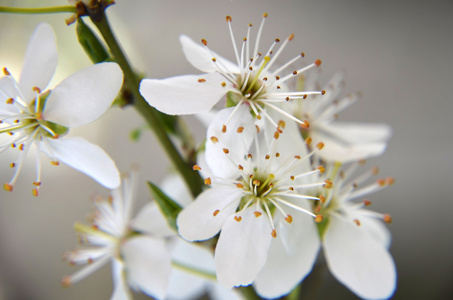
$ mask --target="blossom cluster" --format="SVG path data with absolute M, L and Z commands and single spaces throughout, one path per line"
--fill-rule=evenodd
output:
M 206 138 L 197 152 L 193 175 L 201 177 L 204 183 L 202 192 L 194 195 L 179 175 L 169 175 L 159 187 L 149 182 L 155 201 L 146 205 L 133 217 L 137 179 L 135 171 L 121 176 L 112 158 L 104 150 L 82 138 L 67 136 L 70 128 L 88 124 L 101 117 L 111 106 L 123 85 L 126 74 L 113 58 L 78 71 L 51 89 L 46 90 L 58 64 L 55 36 L 49 25 L 39 24 L 30 40 L 18 81 L 5 67 L 0 81 L 0 151 L 16 151 L 17 157 L 9 166 L 15 171 L 10 181 L 4 184 L 4 190 L 12 192 L 27 156 L 34 155 L 37 171 L 32 192 L 36 197 L 41 186 L 41 153 L 55 166 L 62 162 L 88 175 L 110 190 L 110 197 L 96 197 L 88 225 L 77 222 L 74 227 L 79 235 L 80 247 L 63 255 L 71 265 L 87 265 L 62 280 L 63 286 L 70 286 L 111 262 L 114 286 L 111 299 L 131 299 L 130 288 L 158 299 L 193 299 L 208 291 L 214 299 L 243 299 L 236 287 L 251 285 L 260 298 L 277 298 L 292 292 L 313 269 L 322 249 L 329 270 L 343 284 L 361 298 L 374 299 L 391 298 L 396 287 L 396 268 L 389 251 L 390 233 L 383 223 L 391 223 L 391 216 L 368 210 L 371 203 L 366 196 L 393 184 L 393 178 L 374 178 L 378 168 L 355 175 L 366 159 L 383 154 L 392 131 L 387 125 L 337 122 L 337 114 L 358 99 L 359 93 L 340 98 L 343 88 L 343 74 L 338 74 L 322 89 L 318 82 L 320 59 L 305 65 L 303 52 L 286 63 L 280 64 L 281 53 L 294 38 L 293 34 L 284 40 L 276 39 L 261 53 L 261 37 L 268 14 L 264 14 L 255 39 L 251 23 L 240 47 L 237 46 L 230 15 L 226 19 L 234 51 L 235 63 L 212 51 L 205 39 L 198 43 L 183 34 L 180 38 L 183 52 L 189 62 L 202 73 L 161 79 L 142 79 L 138 91 L 150 106 L 167 115 L 196 114 L 206 125 Z

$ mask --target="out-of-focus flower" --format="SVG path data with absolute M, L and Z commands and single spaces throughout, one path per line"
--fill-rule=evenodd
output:
M 180 39 L 185 56 L 194 67 L 205 73 L 200 75 L 183 75 L 160 80 L 156 79 L 143 79 L 139 90 L 150 105 L 167 114 L 191 114 L 209 111 L 221 98 L 227 96 L 227 106 L 240 106 L 247 105 L 259 120 L 263 115 L 276 129 L 278 126 L 277 121 L 270 117 L 269 111 L 275 111 L 297 122 L 304 127 L 309 125 L 305 122 L 294 117 L 280 107 L 280 103 L 295 99 L 301 99 L 310 94 L 321 94 L 321 91 L 291 91 L 287 89 L 286 81 L 300 74 L 313 67 L 321 64 L 320 60 L 300 69 L 287 73 L 284 69 L 303 57 L 303 53 L 271 72 L 271 68 L 289 41 L 293 39 L 293 33 L 285 40 L 278 50 L 274 51 L 275 46 L 280 43 L 280 39 L 275 40 L 264 54 L 258 52 L 261 34 L 267 14 L 264 14 L 262 23 L 259 29 L 253 51 L 250 45 L 250 33 L 252 25 L 250 24 L 246 36 L 243 40 L 241 50 L 237 48 L 231 25 L 231 16 L 226 16 L 236 58 L 236 63 L 231 62 L 209 49 L 206 40 L 202 40 L 202 45 L 196 43 L 186 36 L 182 35 Z M 234 110 L 226 121 L 227 124 L 237 110 Z
M 382 299 L 391 297 L 396 287 L 396 269 L 392 258 L 388 250 L 390 243 L 390 234 L 382 222 L 390 223 L 392 218 L 387 214 L 381 214 L 364 208 L 372 203 L 368 199 L 360 203 L 355 203 L 351 201 L 379 190 L 393 183 L 393 178 L 381 179 L 363 187 L 358 187 L 376 173 L 377 168 L 354 179 L 350 179 L 358 164 L 354 163 L 344 171 L 340 171 L 339 164 L 329 166 L 323 177 L 330 177 L 333 183 L 333 189 L 320 191 L 325 197 L 325 202 L 318 205 L 316 211 L 324 216 L 324 221 L 319 228 L 325 255 L 329 269 L 338 280 L 361 298 L 370 299 Z
M 167 295 L 167 299 L 172 300 L 177 300 L 198 299 L 208 292 L 211 299 L 222 300 L 238 300 L 243 299 L 238 291 L 234 289 L 229 289 L 220 285 L 217 281 L 215 270 L 214 256 L 211 247 L 186 242 L 171 229 L 155 203 L 149 203 L 142 209 L 137 217 L 134 221 L 134 227 L 146 232 L 147 227 L 152 227 L 150 223 L 155 224 L 164 231 L 168 231 L 169 243 L 171 244 L 172 268 Z M 161 184 L 162 191 L 182 207 L 189 205 L 193 200 L 190 192 L 181 177 L 174 175 L 168 175 Z
M 112 191 L 111 197 L 107 199 L 100 199 L 95 203 L 96 207 L 90 226 L 77 223 L 74 228 L 81 234 L 81 242 L 86 246 L 65 254 L 64 258 L 73 265 L 88 264 L 73 275 L 62 278 L 62 285 L 67 286 L 75 283 L 89 275 L 110 261 L 112 266 L 114 285 L 114 291 L 111 299 L 130 299 L 131 297 L 128 286 L 136 290 L 140 290 L 149 295 L 159 299 L 165 298 L 169 278 L 171 270 L 171 257 L 163 239 L 170 233 L 153 220 L 157 210 L 138 213 L 137 220 L 131 220 L 130 216 L 134 199 L 135 181 L 133 176 L 123 178 L 122 187 Z M 143 215 L 148 216 L 143 222 Z
M 322 159 L 326 161 L 337 161 L 345 163 L 364 159 L 382 154 L 386 148 L 387 142 L 391 134 L 391 128 L 385 124 L 372 124 L 353 122 L 335 122 L 339 112 L 355 102 L 359 98 L 359 93 L 351 94 L 338 100 L 338 96 L 341 94 L 344 85 L 343 74 L 337 73 L 323 89 L 326 93 L 321 97 L 317 95 L 310 96 L 306 101 L 296 101 L 285 103 L 286 110 L 298 118 L 309 121 L 310 127 L 300 129 L 305 137 L 310 136 L 315 144 L 321 141 L 325 143 L 325 148 L 319 154 Z M 298 88 L 304 90 L 319 89 L 319 84 L 317 80 L 318 72 L 311 72 L 306 81 L 304 76 L 299 77 L 299 83 L 305 83 Z
M 209 239 L 220 233 L 215 252 L 216 271 L 219 282 L 226 287 L 254 284 L 257 291 L 262 297 L 273 298 L 289 293 L 311 270 L 320 245 L 314 219 L 319 222 L 323 218 L 309 211 L 308 199 L 320 200 L 303 192 L 317 186 L 330 186 L 329 182 L 316 182 L 312 175 L 322 172 L 323 168 L 312 170 L 309 161 L 313 153 L 307 154 L 305 145 L 294 122 L 279 121 L 279 126 L 286 129 L 281 133 L 268 123 L 257 134 L 257 128 L 247 106 L 236 108 L 230 107 L 220 111 L 208 129 L 205 155 L 195 167 L 205 178 L 205 183 L 212 187 L 199 195 L 194 202 L 184 209 L 178 216 L 177 224 L 180 235 L 188 241 L 196 241 Z M 223 125 L 235 109 L 238 117 L 230 121 L 229 130 L 225 131 Z
M 58 57 L 53 30 L 48 24 L 41 24 L 36 29 L 32 36 L 27 49 L 19 81 L 16 81 L 6 68 L 3 69 L 5 76 L 0 79 L 0 133 L 4 136 L 9 135 L 8 141 L 0 146 L 0 152 L 11 149 L 19 152 L 17 160 L 9 165 L 16 170 L 10 182 L 4 184 L 5 190 L 12 191 L 26 157 L 32 147 L 36 146 L 36 179 L 34 183 L 33 195 L 38 195 L 38 190 L 41 184 L 41 167 L 40 152 L 44 152 L 51 160 L 53 165 L 58 165 L 60 161 L 90 176 L 106 187 L 111 188 L 117 187 L 120 183 L 119 173 L 114 162 L 101 148 L 81 138 L 75 137 L 64 137 L 70 128 L 89 123 L 97 119 L 107 111 L 122 85 L 123 79 L 122 71 L 116 63 L 105 63 L 94 65 L 76 72 L 64 80 L 50 91 L 44 91 L 54 74 Z

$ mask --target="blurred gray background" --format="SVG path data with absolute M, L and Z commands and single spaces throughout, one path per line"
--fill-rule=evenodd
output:
M 117 4 L 107 10 L 112 24 L 136 68 L 145 72 L 150 79 L 197 72 L 184 58 L 177 39 L 183 32 L 196 40 L 207 39 L 211 48 L 233 60 L 233 54 L 225 16 L 232 15 L 235 34 L 238 40 L 245 35 L 248 22 L 255 25 L 255 34 L 263 12 L 269 13 L 261 44 L 265 45 L 276 37 L 283 38 L 294 32 L 295 38 L 280 58 L 284 62 L 304 50 L 307 63 L 322 58 L 322 79 L 325 83 L 338 69 L 347 73 L 345 93 L 361 91 L 364 98 L 339 115 L 340 120 L 389 123 L 393 128 L 393 136 L 384 155 L 369 162 L 370 166 L 379 165 L 382 176 L 395 176 L 396 185 L 370 197 L 374 210 L 391 214 L 394 222 L 388 226 L 393 234 L 392 253 L 398 269 L 398 288 L 393 299 L 453 299 L 453 250 L 451 237 L 453 204 L 451 195 L 453 172 L 453 147 L 450 120 L 453 109 L 453 0 L 422 1 L 297 0 L 202 0 L 185 1 L 181 0 L 117 0 Z M 68 289 L 61 288 L 59 283 L 62 276 L 73 273 L 76 269 L 61 261 L 61 254 L 76 247 L 76 236 L 72 228 L 74 222 L 83 220 L 91 209 L 91 197 L 97 193 L 107 194 L 106 190 L 86 176 L 65 166 L 53 167 L 44 160 L 42 185 L 38 199 L 31 195 L 34 168 L 31 162 L 24 169 L 13 193 L 0 191 L 0 299 L 109 299 L 112 289 L 109 266 Z M 113 108 L 100 121 L 70 131 L 70 136 L 82 136 L 102 146 L 114 159 L 121 170 L 127 171 L 132 163 L 140 162 L 139 207 L 150 199 L 144 181 L 149 180 L 158 182 L 169 167 L 164 155 L 151 132 L 146 132 L 138 143 L 129 143 L 129 132 L 144 124 L 133 109 Z M 0 63 L 18 76 L 28 39 L 36 25 L 43 21 L 50 22 L 55 29 L 61 56 L 55 83 L 74 71 L 90 64 L 76 41 L 74 25 L 66 27 L 64 20 L 68 14 L 31 16 L 0 14 Z M 356 299 L 353 295 L 326 272 L 317 299 Z M 8 167 L 13 157 L 3 153 L 0 157 L 0 183 L 8 182 L 12 175 Z M 66 5 L 65 1 L 1 1 L 0 5 Z M 193 120 L 189 119 L 200 141 L 203 135 L 203 128 Z

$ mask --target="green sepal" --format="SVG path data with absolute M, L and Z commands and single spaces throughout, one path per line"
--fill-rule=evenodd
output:
M 87 25 L 83 22 L 82 18 L 78 18 L 77 22 L 76 29 L 78 40 L 84 50 L 90 59 L 94 64 L 111 60 L 109 54 L 105 48 L 103 44 Z
M 183 208 L 173 200 L 166 195 L 161 189 L 152 183 L 148 182 L 149 187 L 152 195 L 159 207 L 162 213 L 166 219 L 170 227 L 177 231 L 176 220 L 179 213 Z
M 321 222 L 317 223 L 316 223 L 318 231 L 319 236 L 321 239 L 322 240 L 326 230 L 329 224 L 330 219 L 327 216 L 323 215 L 323 220 Z
M 239 103 L 241 96 L 240 96 L 237 94 L 230 91 L 226 93 L 226 101 L 225 106 L 226 108 L 236 106 L 238 102 Z

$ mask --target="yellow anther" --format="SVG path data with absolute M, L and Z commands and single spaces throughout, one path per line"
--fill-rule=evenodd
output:
M 364 200 L 363 203 L 365 206 L 369 206 L 373 203 L 369 200 Z
M 327 188 L 331 188 L 333 184 L 332 183 L 330 180 L 325 180 L 325 182 L 324 187 Z
M 9 98 L 6 100 L 6 104 L 13 104 L 14 103 L 14 99 L 13 98 Z
M 310 145 L 312 141 L 312 138 L 311 137 L 307 137 L 305 140 L 305 143 L 308 145 Z
M 277 237 L 277 233 L 275 229 L 273 229 L 271 233 L 272 237 L 275 238 Z
M 232 20 L 231 16 L 226 16 L 226 20 L 227 22 L 231 22 Z
M 253 185 L 258 186 L 262 185 L 260 184 L 262 183 L 258 180 L 257 179 L 253 180 Z
M 215 210 L 213 213 L 214 218 L 220 211 L 219 210 Z
M 209 177 L 204 180 L 204 181 L 206 185 L 211 185 L 211 183 L 212 183 L 210 178 Z
M 297 159 L 301 159 L 301 156 L 299 155 L 295 155 L 294 158 Z
M 203 83 L 206 82 L 206 79 L 201 78 L 199 79 L 198 80 L 199 83 Z
M 353 220 L 356 225 L 359 226 L 361 225 L 360 221 L 357 219 L 355 219 Z
M 10 166 L 12 168 L 14 168 L 16 164 L 15 163 L 11 163 Z
M 289 222 L 287 223 L 292 223 L 293 219 L 291 215 L 288 214 L 285 218 L 285 221 Z
M 318 166 L 318 169 L 320 173 L 321 174 L 325 172 L 325 168 L 322 166 Z
M 320 150 L 322 150 L 324 148 L 325 144 L 322 142 L 319 143 L 315 146 Z
M 238 165 L 238 169 L 242 171 L 244 169 L 242 165 Z
M 320 194 L 319 199 L 321 203 L 325 203 L 325 198 L 322 194 L 321 196 Z
M 242 219 L 242 217 L 240 216 L 234 216 L 234 220 L 238 222 L 240 222 Z
M 257 219 L 259 217 L 263 214 L 261 212 L 257 211 L 255 211 L 254 214 Z
M 207 46 L 207 41 L 205 39 L 201 39 L 202 44 L 205 46 Z
M 395 179 L 392 177 L 390 177 L 386 179 L 387 184 L 389 185 L 393 185 L 395 183 Z
M 33 196 L 37 197 L 38 195 L 38 189 L 36 188 L 35 187 L 32 191 Z
M 321 64 L 323 62 L 319 59 L 318 58 L 315 62 L 315 64 L 318 68 Z
M 237 129 L 237 133 L 242 133 L 244 129 L 244 127 L 240 126 L 242 127 L 238 127 Z
M 4 189 L 7 191 L 12 192 L 13 190 L 13 186 L 11 184 L 5 183 L 4 185 Z
M 317 215 L 315 218 L 315 222 L 320 223 L 322 220 L 323 222 L 323 216 L 321 215 Z
M 223 152 L 226 154 L 230 153 L 228 152 L 230 151 L 226 148 L 223 148 Z
M 66 276 L 67 277 L 63 277 L 63 280 L 62 278 L 61 283 L 62 287 L 66 288 L 70 286 L 72 282 L 71 281 L 70 277 Z
M 393 222 L 392 221 L 392 219 L 390 215 L 388 214 L 384 214 L 383 218 L 384 222 L 389 223 Z
M 213 136 L 209 139 L 213 142 L 211 143 L 217 143 L 218 142 L 218 138 L 214 136 Z
M 33 185 L 37 186 L 41 186 L 41 182 L 33 182 Z
M 244 186 L 242 185 L 244 184 L 238 183 L 236 184 L 237 188 L 241 188 L 241 190 Z
M 41 89 L 35 86 L 35 87 L 32 88 L 33 93 L 34 92 L 37 92 L 39 95 L 41 93 Z
M 51 161 L 51 164 L 55 166 L 58 166 L 59 164 L 59 162 L 57 161 Z
M 278 157 L 280 157 L 280 153 L 276 152 L 275 156 Z
M 226 125 L 223 125 L 222 128 L 222 133 L 226 133 L 227 129 Z
M 274 136 L 275 139 L 278 139 L 280 135 L 278 131 L 275 131 Z
M 225 87 L 226 85 L 225 81 L 224 83 L 223 81 L 221 84 L 222 87 Z
M 269 160 L 270 158 L 269 154 L 268 156 L 267 154 L 265 157 L 266 160 Z
M 308 129 L 310 126 L 310 122 L 308 120 L 304 120 L 302 124 L 301 125 L 302 128 L 304 129 Z
M 7 76 L 11 75 L 9 71 L 8 71 L 6 67 L 4 67 L 3 70 L 4 75 Z
M 194 165 L 193 168 L 194 171 L 200 171 L 201 169 L 201 167 L 197 165 Z

